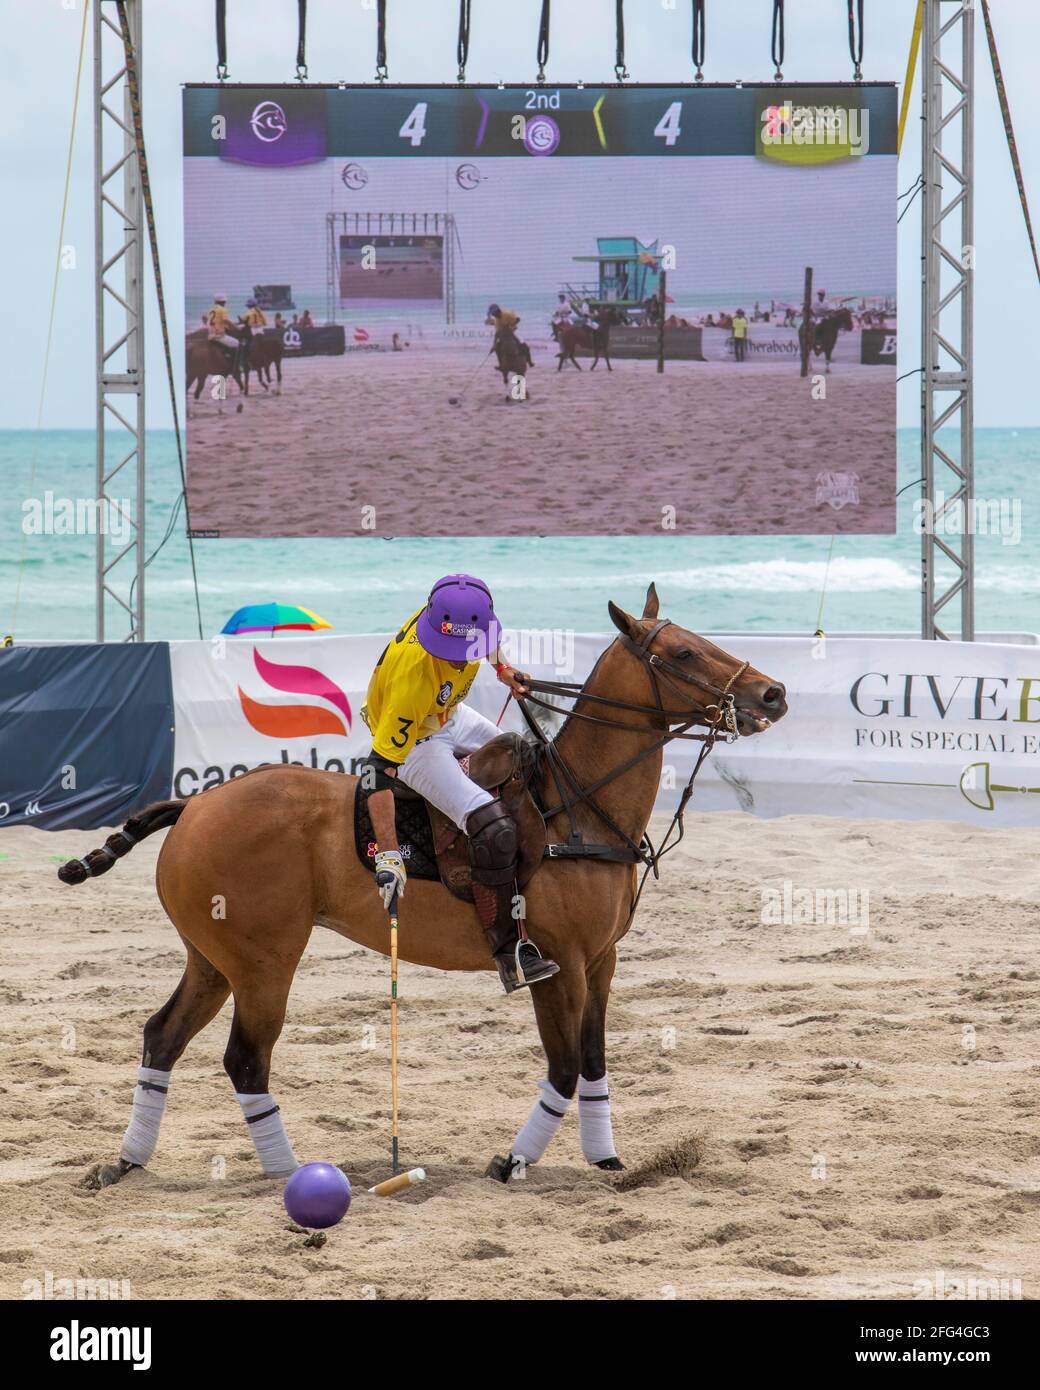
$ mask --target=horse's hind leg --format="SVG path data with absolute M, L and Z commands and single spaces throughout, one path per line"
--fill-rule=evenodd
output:
M 102 1187 L 117 1182 L 130 1168 L 145 1166 L 154 1153 L 165 1108 L 173 1067 L 193 1037 L 215 1017 L 230 993 L 230 984 L 190 943 L 186 943 L 188 956 L 182 979 L 166 1004 L 145 1023 L 142 1064 L 139 1068 L 131 1118 L 122 1142 L 117 1164 L 97 1164 L 89 1171 L 85 1180 L 89 1187 Z
M 606 1170 L 621 1170 L 624 1166 L 616 1155 L 612 1132 L 605 1049 L 605 1020 L 610 988 L 616 962 L 616 950 L 612 947 L 604 958 L 589 970 L 588 977 L 589 991 L 581 1022 L 581 1072 L 578 1082 L 578 1108 L 582 1150 L 589 1163 Z
M 289 990 L 297 961 L 288 964 L 269 962 L 266 971 L 236 985 L 234 1018 L 224 1060 L 225 1068 L 231 1080 L 264 1172 L 268 1176 L 284 1176 L 294 1171 L 298 1165 L 284 1126 L 278 1106 L 268 1089 L 272 1051 L 283 1026 Z
M 559 1129 L 578 1084 L 581 1064 L 582 1022 L 588 991 L 583 967 L 571 964 L 554 977 L 532 987 L 532 999 L 540 1036 L 548 1062 L 548 1077 L 539 1083 L 541 1094 L 517 1136 L 507 1157 L 495 1156 L 487 1170 L 487 1175 L 505 1182 L 524 1166 L 538 1161 Z

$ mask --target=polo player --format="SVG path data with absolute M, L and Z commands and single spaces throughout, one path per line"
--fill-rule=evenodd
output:
M 487 585 L 470 575 L 446 575 L 434 585 L 426 605 L 411 616 L 379 658 L 360 714 L 373 735 L 373 747 L 360 775 L 373 789 L 368 804 L 378 849 L 375 856 L 376 884 L 386 907 L 406 889 L 406 870 L 397 839 L 393 787 L 395 777 L 445 814 L 468 835 L 473 882 L 491 889 L 495 906 L 493 923 L 483 925 L 506 994 L 555 975 L 560 966 L 543 956 L 521 931 L 512 911 L 519 850 L 518 828 L 502 801 L 470 780 L 456 758 L 476 751 L 499 735 L 495 724 L 464 703 L 484 655 L 495 667 L 498 679 L 518 697 L 528 693 L 522 675 L 500 657 L 501 630 Z

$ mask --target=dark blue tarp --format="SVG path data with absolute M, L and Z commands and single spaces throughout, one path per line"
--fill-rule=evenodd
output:
M 27 824 L 48 829 L 89 829 L 120 823 L 135 809 L 171 794 L 174 715 L 169 650 L 167 643 L 30 646 L 0 649 L 0 825 Z

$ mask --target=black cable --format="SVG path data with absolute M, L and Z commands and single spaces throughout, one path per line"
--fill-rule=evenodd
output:
M 854 67 L 853 80 L 858 82 L 862 80 L 862 73 L 861 66 L 863 55 L 864 31 L 864 0 L 848 0 L 848 22 L 849 48 Z M 857 18 L 858 20 L 858 38 L 857 35 Z
M 470 20 L 471 0 L 460 0 L 457 52 L 458 68 L 457 81 L 462 84 L 465 80 L 465 70 L 468 57 L 470 37 Z
M 172 509 L 163 538 L 150 555 L 144 560 L 144 568 L 148 568 L 159 553 L 173 536 L 181 507 L 185 500 L 185 493 L 183 489 L 178 496 Z M 129 587 L 128 601 L 132 608 L 134 590 L 137 578 L 136 572 Z M 200 639 L 202 634 L 200 629 Z
M 897 218 L 897 225 L 912 206 L 918 193 L 923 189 L 924 185 L 923 175 L 914 189 L 911 196 Z
M 774 76 L 775 81 L 783 81 L 783 75 L 781 69 L 784 57 L 785 45 L 785 23 L 784 0 L 774 0 L 771 41 L 771 54 L 775 69 Z
M 703 81 L 703 74 L 702 69 L 705 58 L 705 0 L 693 0 L 692 7 L 692 33 L 691 56 L 696 70 L 694 79 L 699 82 Z
M 904 192 L 898 195 L 897 201 L 900 201 L 912 193 L 916 192 L 922 181 L 923 176 L 919 173 L 913 184 Z
M 216 0 L 215 10 L 216 30 L 217 62 L 217 77 L 219 81 L 225 81 L 228 75 L 227 55 L 226 20 L 226 0 Z
M 537 81 L 540 85 L 545 83 L 545 65 L 548 61 L 550 41 L 550 0 L 542 0 L 542 5 L 540 18 L 537 51 L 538 70 Z
M 383 82 L 388 78 L 386 31 L 386 18 L 387 0 L 377 0 L 377 47 L 376 82 Z
M 620 83 L 629 77 L 625 62 L 624 0 L 616 0 L 616 53 L 615 72 L 616 78 Z
M 296 63 L 297 79 L 303 83 L 307 78 L 307 69 L 305 57 L 307 13 L 307 0 L 298 0 L 298 41 Z

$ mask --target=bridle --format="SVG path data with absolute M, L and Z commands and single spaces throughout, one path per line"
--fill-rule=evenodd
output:
M 741 662 L 721 687 L 682 669 L 674 662 L 649 649 L 653 641 L 671 620 L 657 620 L 638 642 L 622 633 L 616 640 L 642 663 L 648 674 L 653 704 L 639 704 L 590 693 L 577 683 L 546 681 L 524 677 L 529 694 L 516 698 L 523 718 L 539 745 L 539 754 L 551 774 L 559 804 L 540 808 L 546 821 L 566 812 L 571 827 L 567 842 L 546 844 L 546 858 L 594 859 L 645 865 L 629 916 L 630 921 L 650 871 L 659 879 L 659 860 L 680 842 L 684 833 L 684 813 L 701 766 L 720 737 L 731 744 L 739 735 L 733 685 L 749 668 L 750 662 Z M 699 741 L 702 746 L 671 822 L 657 850 L 645 833 L 637 844 L 596 801 L 593 794 L 663 748 L 672 739 Z M 533 704 L 558 713 L 558 707 L 538 695 L 546 695 L 591 702 L 597 706 L 656 716 L 650 727 L 572 709 L 566 717 L 649 736 L 653 742 L 591 784 L 582 786 L 555 744 L 542 729 L 528 707 Z M 624 847 L 585 843 L 578 829 L 575 812 L 580 805 L 588 808 L 624 842 Z M 666 709 L 662 699 L 661 684 L 682 697 L 684 683 L 716 699 L 682 711 Z M 707 732 L 691 732 L 699 726 Z

